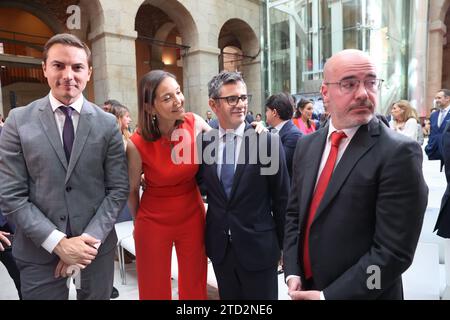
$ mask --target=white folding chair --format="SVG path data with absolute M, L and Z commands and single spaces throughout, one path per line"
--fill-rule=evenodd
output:
M 122 283 L 124 283 L 125 271 L 124 260 L 123 251 L 121 248 L 121 244 L 122 240 L 133 235 L 134 226 L 133 221 L 125 221 L 123 222 L 117 223 L 115 224 L 115 228 L 118 240 L 117 245 L 117 253 L 119 261 L 119 270 L 122 281 Z
M 119 261 L 121 270 L 120 273 L 122 280 L 122 284 L 126 286 L 126 276 L 124 258 L 124 250 L 126 250 L 131 253 L 131 254 L 136 255 L 134 238 L 133 235 L 129 235 L 131 236 L 126 237 L 120 241 L 119 245 L 120 253 Z

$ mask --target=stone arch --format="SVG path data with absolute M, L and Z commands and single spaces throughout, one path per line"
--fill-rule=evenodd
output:
M 253 95 L 253 99 L 249 105 L 249 110 L 251 110 L 255 113 L 261 113 L 262 111 L 261 94 L 260 51 L 261 51 L 260 46 L 259 39 L 252 27 L 246 22 L 237 18 L 231 18 L 224 23 L 220 29 L 218 40 L 218 46 L 221 51 L 222 52 L 225 47 L 230 46 L 238 48 L 242 51 L 242 62 L 240 66 L 240 70 L 244 77 L 247 87 L 248 92 Z M 224 66 L 221 62 L 218 64 Z
M 196 24 L 191 14 L 184 5 L 177 1 L 157 0 L 146 0 L 141 3 L 138 9 L 143 5 L 147 4 L 155 7 L 159 9 L 169 16 L 178 29 L 181 35 L 184 44 L 188 46 L 193 47 L 198 46 L 198 38 L 197 36 L 198 32 Z
M 189 77 L 192 72 L 190 68 L 193 64 L 192 60 L 189 56 L 189 50 L 196 49 L 199 45 L 198 32 L 196 23 L 190 11 L 182 4 L 178 1 L 152 0 L 140 1 L 140 6 L 137 8 L 135 18 L 135 29 L 138 33 L 138 39 L 136 42 L 136 62 L 138 79 L 146 72 L 153 69 L 163 69 L 175 74 L 181 86 L 187 102 L 186 104 L 188 111 L 193 106 L 197 105 L 197 102 L 192 100 L 197 98 L 198 94 L 190 94 L 192 85 L 192 82 L 189 83 Z M 137 24 L 141 18 L 143 9 L 147 12 L 147 16 L 152 15 L 155 19 L 147 19 L 146 26 L 140 26 L 139 30 Z M 163 63 L 163 55 L 170 56 L 170 64 Z M 148 41 L 146 47 L 139 40 Z M 148 53 L 147 59 L 143 60 Z M 146 38 L 142 40 L 142 35 Z
M 23 10 L 28 12 L 33 15 L 37 17 L 49 27 L 55 34 L 58 33 L 65 32 L 65 27 L 56 16 L 51 13 L 44 7 L 36 2 L 30 1 L 6 0 L 0 2 L 0 7 L 15 8 Z

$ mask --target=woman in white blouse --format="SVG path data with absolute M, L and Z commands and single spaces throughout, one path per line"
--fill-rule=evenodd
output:
M 407 100 L 399 100 L 392 105 L 391 111 L 392 119 L 390 122 L 390 127 L 401 134 L 407 136 L 416 141 L 418 136 L 418 125 L 417 114 L 410 104 Z

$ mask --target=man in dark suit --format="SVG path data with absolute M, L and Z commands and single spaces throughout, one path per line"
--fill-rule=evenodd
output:
M 270 96 L 267 100 L 265 105 L 266 107 L 266 123 L 270 126 L 269 130 L 273 133 L 277 133 L 280 137 L 281 142 L 284 148 L 289 175 L 291 178 L 292 174 L 292 161 L 296 145 L 298 140 L 302 135 L 301 131 L 293 124 L 291 119 L 293 114 L 293 104 L 292 97 L 284 92 Z
M 441 141 L 441 149 L 445 171 L 445 174 L 447 182 L 447 187 L 442 198 L 441 203 L 440 211 L 438 217 L 434 230 L 435 232 L 437 229 L 437 235 L 446 238 L 450 238 L 450 207 L 449 203 L 450 195 L 450 121 L 449 121 L 442 132 Z M 440 101 L 437 105 L 444 105 L 444 107 L 447 102 L 450 106 L 450 90 L 444 89 L 436 96 L 436 101 Z M 433 112 L 431 116 L 440 113 L 438 112 Z M 442 97 L 441 93 L 444 94 Z
M 23 299 L 46 299 L 51 300 L 68 299 L 69 291 L 65 277 L 79 270 L 76 279 L 77 299 L 109 299 L 112 291 L 114 268 L 114 255 L 117 239 L 114 229 L 114 224 L 128 197 L 129 188 L 127 166 L 121 134 L 117 129 L 116 118 L 83 98 L 82 93 L 92 73 L 90 49 L 75 36 L 68 34 L 59 34 L 52 37 L 44 47 L 42 68 L 51 90 L 48 96 L 11 111 L 0 136 L 0 203 L 3 214 L 16 226 L 13 249 L 13 254 L 20 272 Z
M 437 112 L 432 112 L 430 116 L 430 133 L 428 143 L 425 149 L 427 155 L 429 160 L 441 160 L 441 164 L 443 164 L 444 158 L 442 148 L 442 136 L 447 124 L 450 120 L 450 89 L 441 89 L 436 93 L 435 100 L 435 104 L 439 111 Z
M 321 90 L 331 116 L 329 125 L 299 140 L 294 157 L 292 184 L 286 218 L 284 249 L 284 267 L 289 293 L 292 299 L 403 299 L 401 275 L 412 263 L 426 208 L 428 191 L 422 172 L 422 151 L 417 143 L 389 129 L 374 115 L 378 94 L 382 81 L 377 78 L 375 65 L 368 55 L 358 50 L 344 50 L 331 57 L 324 66 L 324 78 Z
M 219 120 L 219 129 L 209 131 L 198 139 L 203 161 L 199 173 L 200 180 L 207 195 L 208 207 L 206 218 L 206 252 L 213 264 L 221 299 L 278 299 L 277 268 L 281 252 L 289 183 L 288 175 L 283 148 L 278 137 L 267 132 L 257 134 L 251 125 L 245 122 L 248 98 L 246 85 L 238 72 L 222 72 L 209 82 L 209 104 Z

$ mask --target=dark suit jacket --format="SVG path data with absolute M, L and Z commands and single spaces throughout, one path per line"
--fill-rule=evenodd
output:
M 403 299 L 401 274 L 411 265 L 419 236 L 427 203 L 428 190 L 422 174 L 422 150 L 416 142 L 391 130 L 374 117 L 368 124 L 360 127 L 337 165 L 310 229 L 310 257 L 314 282 L 318 290 L 323 290 L 325 299 Z M 285 275 L 299 275 L 303 278 L 303 266 L 300 258 L 303 254 L 303 232 L 328 131 L 327 127 L 299 139 L 294 157 L 293 176 L 286 220 L 284 251 L 284 267 Z M 371 266 L 379 267 L 381 284 L 381 289 L 368 289 L 367 282 L 372 273 Z
M 442 134 L 441 140 L 441 144 L 443 160 L 445 169 L 445 173 L 447 182 L 447 187 L 442 198 L 440 210 L 438 218 L 435 226 L 434 231 L 438 230 L 437 235 L 438 235 L 444 238 L 450 238 L 450 208 L 449 204 L 450 194 L 450 122 L 448 122 Z
M 290 119 L 282 128 L 279 133 L 280 139 L 284 148 L 286 159 L 286 163 L 288 171 L 290 178 L 292 175 L 292 161 L 296 145 L 298 140 L 302 135 L 301 131 L 293 124 Z
M 220 264 L 224 257 L 228 243 L 228 231 L 231 230 L 236 256 L 240 263 L 248 270 L 262 270 L 276 265 L 280 257 L 280 251 L 282 247 L 285 217 L 285 212 L 287 204 L 289 181 L 284 152 L 278 137 L 269 133 L 257 134 L 251 126 L 247 124 L 239 155 L 240 159 L 236 169 L 230 199 L 228 200 L 218 176 L 216 163 L 205 163 L 206 156 L 202 157 L 203 161 L 199 171 L 200 180 L 207 195 L 208 203 L 208 209 L 206 217 L 206 233 L 205 237 L 207 254 L 213 263 Z M 197 140 L 201 144 L 197 150 L 203 150 L 205 155 L 218 146 L 218 130 L 211 130 L 203 135 Z M 272 161 L 268 164 L 264 159 L 256 156 L 265 147 L 270 150 L 271 146 L 275 147 L 273 153 L 269 153 Z M 272 163 L 273 175 L 261 175 L 261 169 L 268 169 Z M 214 158 L 217 154 L 214 149 L 212 153 Z
M 426 147 L 425 146 L 425 151 L 427 155 L 429 160 L 439 160 L 443 161 L 442 142 L 442 135 L 447 125 L 450 120 L 450 112 L 448 112 L 442 123 L 439 128 L 438 125 L 439 111 L 435 111 L 430 116 L 430 133 L 428 143 Z

